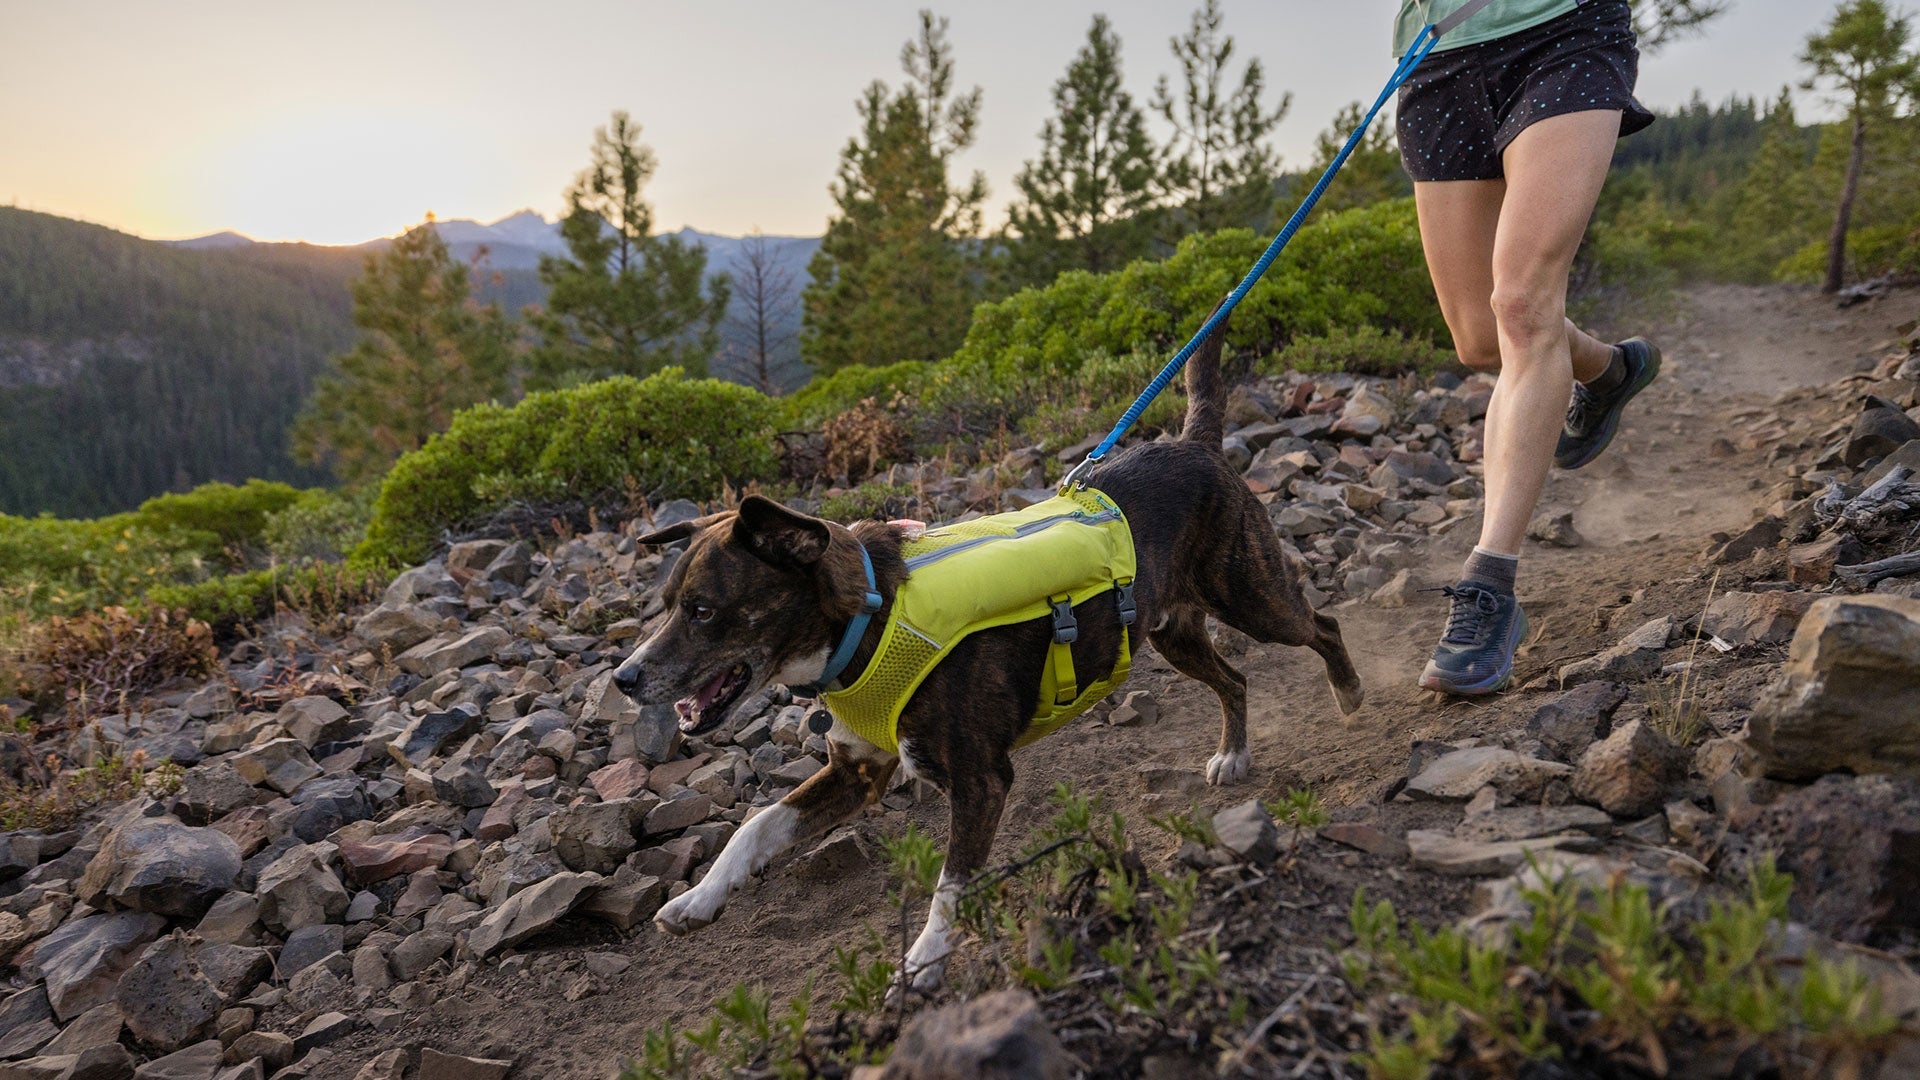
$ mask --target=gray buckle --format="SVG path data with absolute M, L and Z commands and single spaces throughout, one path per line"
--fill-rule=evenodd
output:
M 1117 585 L 1117 604 L 1120 623 L 1124 626 L 1130 626 L 1136 621 L 1137 611 L 1133 593 L 1133 582 L 1128 582 Z
M 1059 644 L 1070 644 L 1077 640 L 1077 621 L 1072 610 L 1071 596 L 1060 600 L 1049 602 L 1052 609 L 1053 641 Z

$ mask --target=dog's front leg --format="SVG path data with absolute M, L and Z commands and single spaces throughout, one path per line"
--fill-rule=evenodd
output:
M 950 794 L 950 832 L 946 858 L 924 927 L 905 958 L 905 976 L 917 991 L 930 992 L 938 988 L 943 979 L 946 959 L 953 947 L 953 917 L 961 888 L 986 866 L 1011 782 L 1011 765 L 1003 759 L 998 767 L 978 771 L 956 770 Z
M 710 924 L 722 911 L 730 895 L 782 851 L 826 831 L 882 797 L 897 761 L 871 746 L 843 744 L 830 738 L 829 764 L 779 802 L 751 819 L 735 834 L 700 883 L 660 909 L 654 924 L 667 933 L 684 934 Z

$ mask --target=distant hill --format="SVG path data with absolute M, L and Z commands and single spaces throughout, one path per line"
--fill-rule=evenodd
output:
M 0 512 L 89 516 L 129 509 L 150 496 L 211 480 L 278 479 L 305 484 L 325 482 L 325 475 L 295 463 L 287 454 L 285 433 L 319 372 L 354 340 L 348 284 L 385 239 L 348 247 L 256 242 L 231 231 L 174 243 L 150 241 L 95 225 L 18 209 L 0 207 Z M 450 246 L 465 259 L 486 255 L 474 278 L 482 300 L 499 301 L 512 313 L 545 297 L 535 272 L 540 254 L 560 251 L 555 226 L 529 210 L 490 224 L 454 220 L 440 224 Z M 785 327 L 797 335 L 800 288 L 817 239 L 778 238 L 772 247 L 795 281 Z M 728 270 L 742 241 L 684 229 L 680 236 L 708 247 L 715 272 Z M 712 364 L 716 375 L 745 379 L 741 367 L 724 353 Z

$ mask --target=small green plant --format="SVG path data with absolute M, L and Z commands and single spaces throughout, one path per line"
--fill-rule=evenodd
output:
M 23 784 L 0 776 L 0 830 L 66 828 L 94 806 L 125 800 L 143 789 L 162 795 L 178 791 L 184 777 L 184 770 L 169 762 L 150 772 L 143 752 L 124 757 L 115 755 L 82 767 L 61 770 L 57 759 L 50 759 L 35 770 L 42 775 Z
M 891 520 L 911 512 L 915 505 L 914 490 L 906 484 L 890 485 L 877 482 L 868 482 L 857 487 L 823 499 L 818 516 L 827 520 L 849 524 L 862 520 Z
M 1283 798 L 1265 804 L 1266 811 L 1281 825 L 1290 829 L 1288 847 L 1285 857 L 1286 865 L 1292 865 L 1297 857 L 1300 839 L 1307 830 L 1318 828 L 1328 823 L 1329 815 L 1316 793 L 1310 788 L 1289 789 Z

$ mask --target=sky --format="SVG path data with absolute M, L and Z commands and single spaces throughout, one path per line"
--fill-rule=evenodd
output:
M 556 217 L 567 182 L 584 166 L 593 131 L 616 108 L 631 112 L 660 163 L 648 192 L 660 230 L 816 235 L 825 227 L 839 150 L 856 130 L 855 95 L 874 78 L 899 82 L 898 54 L 923 3 L 861 0 L 552 0 L 539 4 L 332 0 L 323 4 L 214 0 L 0 0 L 0 203 L 74 217 L 154 238 L 180 238 L 231 229 L 259 239 L 345 244 L 396 233 L 425 217 L 495 219 L 527 207 Z M 978 142 L 958 163 L 986 174 L 997 213 L 1052 106 L 1050 92 L 1098 12 L 1108 14 L 1121 38 L 1128 87 L 1144 105 L 1158 73 L 1174 71 L 1167 40 L 1184 30 L 1196 0 L 974 0 L 934 8 L 949 16 L 960 84 L 985 90 Z M 1306 164 L 1316 136 L 1344 103 L 1374 96 L 1390 71 L 1391 0 L 1224 0 L 1227 31 L 1266 67 L 1271 98 L 1289 89 L 1294 105 L 1273 139 L 1287 166 Z M 1639 96 L 1652 107 L 1681 105 L 1698 90 L 1716 102 L 1734 93 L 1770 97 L 1799 77 L 1796 52 L 1833 8 L 1827 0 L 1737 0 L 1707 38 L 1677 44 L 1643 60 Z

